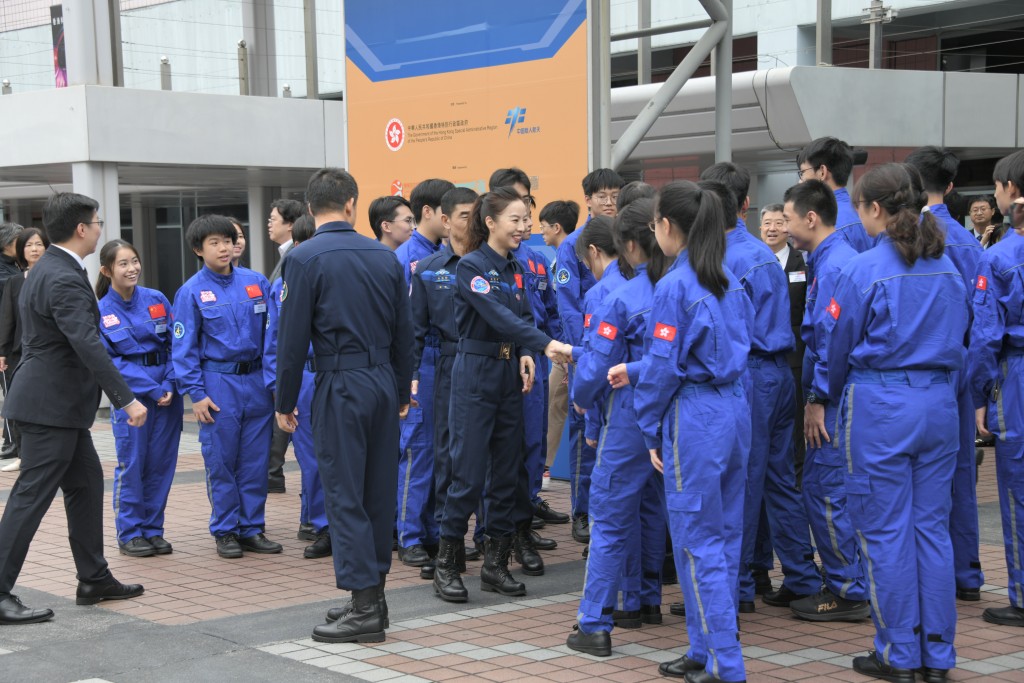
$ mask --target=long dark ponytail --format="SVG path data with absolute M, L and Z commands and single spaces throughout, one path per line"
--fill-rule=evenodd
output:
M 126 241 L 121 239 L 114 239 L 104 244 L 100 251 L 99 259 L 101 268 L 105 268 L 109 271 L 111 271 L 116 260 L 117 254 L 120 249 L 125 248 L 130 249 L 139 258 L 139 254 L 133 245 Z M 111 286 L 111 279 L 107 276 L 100 272 L 97 278 L 95 289 L 96 295 L 98 299 L 102 299 L 108 292 Z
M 675 181 L 662 188 L 657 197 L 657 214 L 669 219 L 674 229 L 678 229 L 686 239 L 689 261 L 697 276 L 699 283 L 719 299 L 724 295 L 728 282 L 723 266 L 725 251 L 725 230 L 726 220 L 721 201 L 713 191 L 700 188 L 697 184 L 689 181 Z
M 877 203 L 889 216 L 886 225 L 886 232 L 903 259 L 910 266 L 920 257 L 937 258 L 943 254 L 945 241 L 943 233 L 931 212 L 920 213 L 927 201 L 919 173 L 903 164 L 889 163 L 872 169 L 861 177 L 852 195 L 854 203 Z
M 617 249 L 620 256 L 620 264 L 625 261 L 626 244 L 631 241 L 636 243 L 647 258 L 647 274 L 652 284 L 656 284 L 666 271 L 670 263 L 658 244 L 655 234 L 648 228 L 654 216 L 655 203 L 653 198 L 646 197 L 631 201 L 617 214 L 615 235 Z
M 585 229 L 580 233 L 574 246 L 576 256 L 582 263 L 587 263 L 588 250 L 591 245 L 595 246 L 609 257 L 616 257 L 619 253 L 615 241 L 615 230 L 613 220 L 606 216 L 595 216 L 587 224 Z
M 493 190 L 479 196 L 473 205 L 467 237 L 467 253 L 477 250 L 482 244 L 486 243 L 490 235 L 490 230 L 486 223 L 486 218 L 494 219 L 500 214 L 514 201 L 522 201 L 518 194 L 512 188 L 504 187 L 498 187 Z

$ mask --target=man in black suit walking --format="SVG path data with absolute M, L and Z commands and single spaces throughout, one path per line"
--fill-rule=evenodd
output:
M 75 603 L 86 606 L 103 600 L 135 598 L 143 593 L 143 586 L 121 584 L 111 575 L 103 553 L 103 474 L 89 430 L 94 420 L 102 386 L 114 406 L 125 410 L 133 427 L 143 426 L 148 410 L 134 396 L 108 356 L 99 338 L 100 315 L 82 260 L 95 251 L 103 230 L 96 201 L 79 194 L 59 193 L 51 197 L 44 208 L 44 224 L 52 244 L 24 284 L 19 303 L 23 334 L 23 357 L 4 405 L 3 416 L 18 422 L 22 435 L 22 470 L 12 489 L 0 525 L 0 624 L 35 623 L 53 618 L 52 609 L 28 609 L 11 591 L 19 575 L 32 540 L 59 487 L 64 493 L 70 544 L 79 580 Z

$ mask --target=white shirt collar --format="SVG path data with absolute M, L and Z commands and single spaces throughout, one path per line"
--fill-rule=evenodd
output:
M 293 240 L 289 239 L 288 241 L 278 246 L 279 255 L 283 256 L 286 252 L 293 244 Z
M 62 250 L 71 255 L 76 262 L 82 270 L 86 270 L 84 259 L 83 259 L 76 253 L 58 244 L 54 244 L 53 246 Z
M 779 261 L 781 266 L 785 268 L 788 261 L 791 248 L 787 243 L 784 247 L 777 252 L 775 252 L 775 256 Z

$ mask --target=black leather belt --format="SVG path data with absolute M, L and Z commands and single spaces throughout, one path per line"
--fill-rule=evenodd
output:
M 313 372 L 327 372 L 359 369 L 382 365 L 390 362 L 390 347 L 376 347 L 366 352 L 362 352 L 327 356 L 317 356 L 313 362 Z
M 157 366 L 165 364 L 169 359 L 167 354 L 163 352 L 151 352 L 143 354 L 127 354 L 120 357 L 127 361 L 144 366 Z
M 204 370 L 223 374 L 246 375 L 261 369 L 263 364 L 261 357 L 250 361 L 240 362 L 228 362 L 209 360 L 201 360 L 201 368 Z
M 489 342 L 463 338 L 458 343 L 458 352 L 489 357 L 506 360 L 515 357 L 515 344 L 511 342 Z

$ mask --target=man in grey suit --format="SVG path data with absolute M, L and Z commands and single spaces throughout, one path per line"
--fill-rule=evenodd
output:
M 99 338 L 100 314 L 82 260 L 95 251 L 103 230 L 96 201 L 79 194 L 59 193 L 49 199 L 44 209 L 44 224 L 52 244 L 33 269 L 18 301 L 23 333 L 23 356 L 4 406 L 3 417 L 17 421 L 22 433 L 22 465 L 0 522 L 0 624 L 35 623 L 53 618 L 52 609 L 29 609 L 11 592 L 19 575 L 33 537 L 59 489 L 63 490 L 71 548 L 79 579 L 75 603 L 86 606 L 103 600 L 132 598 L 143 594 L 143 586 L 122 584 L 111 575 L 103 551 L 103 474 L 90 432 L 103 388 L 114 406 L 125 410 L 133 427 L 143 426 L 148 410 L 134 396 L 109 357 Z

